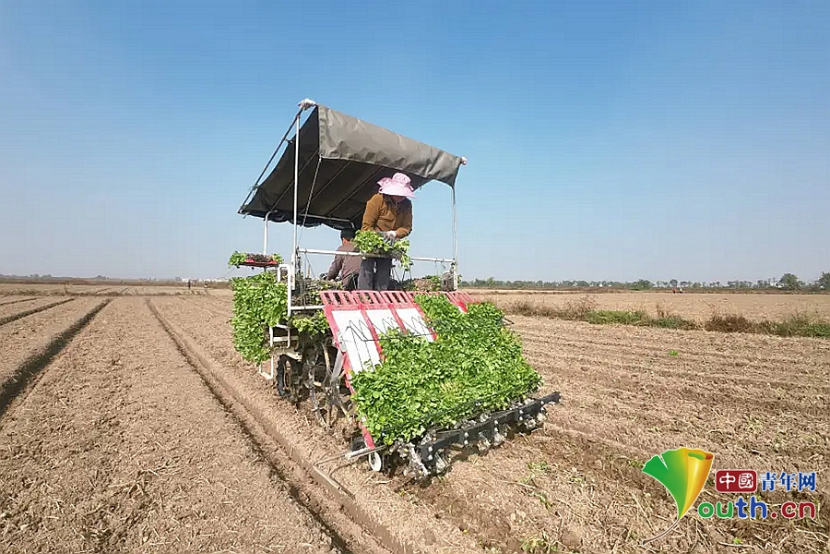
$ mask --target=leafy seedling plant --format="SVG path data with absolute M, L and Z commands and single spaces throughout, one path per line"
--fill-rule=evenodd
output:
M 357 412 L 376 441 L 391 445 L 397 440 L 408 441 L 423 434 L 431 427 L 451 427 L 466 418 L 488 411 L 503 409 L 538 389 L 542 378 L 524 360 L 518 337 L 503 326 L 503 313 L 490 303 L 470 304 L 464 314 L 443 295 L 417 295 L 414 300 L 423 310 L 428 325 L 438 336 L 431 342 L 422 337 L 391 331 L 381 336 L 383 359 L 373 370 L 360 371 L 352 379 Z
M 234 251 L 229 260 L 228 265 L 233 266 L 238 268 L 241 265 L 245 264 L 248 260 L 261 263 L 271 263 L 282 264 L 283 260 L 282 256 L 278 254 L 268 255 L 247 253 L 243 253 L 236 251 Z
M 287 322 L 287 286 L 285 282 L 277 282 L 275 273 L 266 271 L 245 277 L 232 278 L 233 300 L 233 316 L 231 322 L 233 330 L 233 340 L 235 348 L 246 361 L 260 363 L 270 358 L 270 351 L 268 343 L 268 327 Z M 319 311 L 310 316 L 302 315 L 292 317 L 291 323 L 301 333 L 305 333 L 311 336 L 324 336 L 330 328 L 323 312 Z M 318 289 L 332 288 L 330 284 L 321 283 L 314 286 L 307 286 L 308 290 L 306 294 L 315 305 L 321 302 Z M 253 255 L 244 253 L 234 252 L 229 261 L 229 265 L 237 265 L 243 263 Z M 282 257 L 278 254 L 254 261 L 275 261 L 282 264 Z
M 391 242 L 383 238 L 382 235 L 374 231 L 365 231 L 361 230 L 356 233 L 353 243 L 358 250 L 363 253 L 387 256 L 399 259 L 401 266 L 405 269 L 409 269 L 412 263 L 408 253 L 410 245 L 408 239 L 402 239 Z
M 262 272 L 251 276 L 232 278 L 234 316 L 231 321 L 233 332 L 233 340 L 235 348 L 245 360 L 256 363 L 263 362 L 271 356 L 267 345 L 267 328 L 286 321 L 287 315 L 287 287 L 285 282 L 277 282 L 275 274 L 271 272 Z
M 325 315 L 323 311 L 316 311 L 312 316 L 298 317 L 292 317 L 292 325 L 296 328 L 298 332 L 307 334 L 311 337 L 322 337 L 327 333 L 330 327 Z

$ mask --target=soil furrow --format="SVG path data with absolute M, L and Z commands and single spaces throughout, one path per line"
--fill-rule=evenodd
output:
M 718 453 L 720 457 L 734 461 L 733 466 L 754 466 L 764 460 L 774 460 L 783 457 L 800 466 L 811 466 L 819 470 L 826 470 L 830 461 L 826 454 L 830 446 L 830 431 L 826 423 L 816 428 L 802 428 L 797 417 L 781 418 L 756 417 L 732 419 L 719 411 L 707 410 L 697 413 L 684 413 L 665 406 L 636 410 L 609 400 L 602 402 L 590 397 L 591 404 L 583 403 L 578 397 L 563 405 L 564 410 L 553 412 L 549 418 L 550 422 L 563 428 L 574 429 L 598 438 L 624 441 L 633 448 L 657 452 L 680 445 L 689 444 Z
M 379 537 L 388 551 L 407 554 L 414 551 L 410 546 L 396 543 L 386 529 L 378 528 L 351 500 L 336 488 L 329 488 L 328 493 L 337 497 L 338 502 L 333 503 L 305 483 L 316 476 L 308 472 L 313 469 L 309 461 L 300 458 L 296 452 L 291 455 L 284 452 L 280 456 L 276 450 L 292 449 L 290 443 L 272 426 L 265 427 L 267 421 L 259 415 L 230 389 L 205 356 L 198 353 L 198 348 L 174 325 L 160 314 L 151 301 L 147 298 L 147 304 L 153 314 L 182 354 L 186 357 L 194 371 L 200 376 L 215 398 L 229 413 L 234 414 L 237 422 L 264 458 L 269 460 L 274 469 L 283 481 L 289 481 L 289 476 L 294 479 L 290 489 L 292 498 L 306 508 L 313 517 L 332 534 L 341 549 L 358 547 L 366 541 L 361 539 L 360 532 L 355 533 L 355 529 L 346 529 L 350 536 L 340 536 L 340 529 L 352 527 L 344 524 L 338 510 L 341 504 L 347 507 L 360 528 L 366 529 Z M 324 478 L 317 482 L 319 486 L 328 487 L 329 483 Z M 372 545 L 376 551 L 380 545 Z
M 712 371 L 703 371 L 687 368 L 691 366 L 698 368 L 703 365 L 687 360 L 676 362 L 625 354 L 622 347 L 619 352 L 613 355 L 614 367 L 633 369 L 635 374 L 643 372 L 664 377 L 692 382 L 715 381 L 742 386 L 755 386 L 783 388 L 802 388 L 823 393 L 830 392 L 830 386 L 825 378 L 817 377 L 813 378 L 810 368 L 798 363 L 790 362 L 779 366 L 773 378 L 755 374 L 754 367 L 739 366 L 732 369 L 728 363 L 720 367 L 712 364 Z M 590 365 L 604 366 L 609 364 L 608 358 L 563 350 L 557 350 L 525 342 L 525 351 L 531 356 L 544 360 L 554 356 L 561 361 L 572 363 L 571 367 Z M 781 368 L 788 367 L 800 370 L 795 380 L 784 380 Z
M 714 356 L 709 356 L 674 348 L 664 348 L 659 353 L 636 345 L 618 344 L 614 347 L 598 348 L 589 343 L 562 340 L 556 337 L 532 338 L 523 335 L 525 348 L 558 355 L 591 356 L 600 359 L 611 357 L 636 363 L 646 364 L 658 361 L 662 365 L 681 372 L 687 372 L 684 366 L 694 365 L 698 366 L 709 365 L 725 366 L 731 370 L 723 373 L 733 379 L 752 379 L 768 381 L 780 378 L 780 368 L 782 364 L 791 365 L 798 364 L 803 368 L 799 372 L 799 380 L 818 385 L 826 385 L 830 373 L 818 357 L 804 359 L 804 351 L 800 351 L 801 357 L 784 357 L 776 361 L 734 357 L 726 354 Z M 751 373 L 754 377 L 746 377 L 741 374 L 735 374 L 734 369 L 744 370 L 743 373 Z M 690 373 L 695 377 L 700 377 L 702 372 Z M 830 344 L 826 356 L 830 359 Z M 795 339 L 801 341 L 805 339 Z
M 69 298 L 63 300 L 34 308 L 1 318 L 0 319 L 0 326 L 2 326 L 22 318 L 47 310 L 65 303 L 71 302 L 75 299 Z
M 179 327 L 184 335 L 204 351 L 209 362 L 213 358 L 218 376 L 227 382 L 227 388 L 243 399 L 246 407 L 262 421 L 286 438 L 300 457 L 307 461 L 314 461 L 342 454 L 349 446 L 349 437 L 334 435 L 316 422 L 305 405 L 295 406 L 276 396 L 273 386 L 257 375 L 253 366 L 242 361 L 234 350 L 226 317 L 213 314 L 203 307 L 170 299 L 153 299 L 153 303 L 164 317 Z M 400 497 L 385 476 L 372 473 L 363 464 L 348 466 L 337 471 L 337 481 L 354 495 L 354 502 L 366 513 L 368 518 L 389 530 L 397 544 L 408 544 L 415 552 L 456 554 L 482 551 L 476 546 L 477 538 L 464 533 L 457 527 L 446 521 L 436 520 L 431 513 Z M 336 461 L 321 468 L 325 473 L 339 465 Z
M 314 519 L 290 497 L 287 489 L 215 400 L 140 299 L 111 301 L 48 367 L 24 401 L 7 414 L 0 432 L 0 532 L 6 552 L 219 552 L 294 552 L 325 554 L 343 551 Z
M 40 308 L 56 301 L 56 297 L 41 297 L 37 298 L 32 298 L 23 303 L 19 303 L 15 302 L 0 306 L 0 321 L 1 321 L 10 316 L 15 316 L 26 311 Z
M 830 317 L 830 296 L 822 294 L 725 294 L 718 292 L 698 294 L 674 294 L 656 291 L 646 292 L 627 292 L 607 294 L 547 294 L 529 295 L 525 292 L 518 292 L 490 295 L 472 291 L 478 299 L 494 301 L 498 305 L 509 308 L 519 303 L 529 303 L 537 307 L 563 307 L 569 304 L 582 305 L 586 296 L 596 309 L 621 310 L 642 310 L 655 317 L 661 312 L 703 322 L 714 314 L 738 314 L 753 320 L 778 320 L 797 313 L 817 314 L 826 318 Z
M 225 322 L 229 322 L 233 316 L 233 311 L 224 309 L 226 307 L 222 304 L 219 304 L 216 300 L 202 297 L 197 297 L 197 299 L 186 297 L 179 297 L 179 300 L 185 305 L 191 302 L 199 302 L 199 306 L 213 315 L 222 318 Z
M 659 483 L 641 472 L 645 459 L 664 450 L 684 446 L 705 448 L 715 453 L 718 467 L 748 467 L 763 471 L 807 467 L 823 475 L 827 472 L 828 418 L 820 409 L 799 420 L 807 412 L 787 396 L 791 390 L 803 395 L 810 389 L 807 380 L 823 360 L 825 350 L 809 348 L 796 355 L 799 340 L 749 341 L 723 334 L 713 339 L 710 333 L 683 333 L 684 352 L 711 351 L 711 357 L 700 360 L 699 376 L 682 368 L 684 361 L 670 360 L 668 366 L 646 349 L 639 361 L 625 348 L 658 344 L 682 333 L 594 326 L 562 322 L 550 333 L 577 342 L 582 336 L 617 342 L 621 357 L 609 351 L 607 358 L 624 361 L 614 364 L 598 355 L 573 368 L 574 346 L 559 355 L 553 338 L 546 350 L 525 342 L 526 355 L 545 378 L 545 388 L 562 390 L 563 404 L 549 409 L 545 427 L 526 436 L 518 435 L 501 447 L 456 461 L 447 475 L 420 486 L 393 475 L 390 484 L 406 502 L 438 521 L 460 530 L 491 552 L 557 551 L 602 552 L 642 552 L 640 540 L 666 529 L 675 517 L 673 503 Z M 821 536 L 807 533 L 828 531 L 827 517 L 820 512 L 819 523 L 777 521 L 775 526 L 750 520 L 707 520 L 691 515 L 663 543 L 651 546 L 651 552 L 732 552 L 739 537 L 747 550 L 784 552 L 809 551 L 821 547 Z M 244 385 L 246 395 L 256 396 L 264 384 L 233 350 L 229 325 L 231 299 L 178 302 L 171 299 L 160 305 L 200 345 Z M 744 375 L 748 369 L 728 365 L 732 355 L 736 359 L 781 359 L 796 388 L 785 389 L 783 377 L 773 379 L 783 386 L 773 392 L 739 381 L 728 389 L 719 403 L 716 394 L 702 390 Z M 290 428 L 290 407 L 273 399 L 278 420 Z M 525 318 L 531 334 L 552 326 L 546 320 L 536 327 L 532 318 Z M 724 499 L 710 488 L 703 490 L 708 499 Z M 781 502 L 785 496 L 763 494 L 765 500 Z M 826 504 L 826 492 L 810 497 Z M 306 432 L 320 437 L 319 429 L 311 425 Z M 711 384 L 707 372 L 720 376 Z M 677 348 L 672 342 L 660 351 Z M 677 378 L 672 381 L 671 369 L 677 369 Z
M 0 382 L 4 381 L 28 358 L 32 356 L 35 352 L 44 350 L 53 339 L 68 328 L 87 312 L 100 302 L 90 299 L 63 304 L 52 309 L 34 314 L 29 317 L 19 319 L 0 328 L 0 350 L 3 354 L 0 358 Z
M 726 389 L 718 402 L 717 394 L 711 396 L 698 394 L 703 387 L 677 385 L 677 391 L 672 391 L 670 383 L 663 385 L 654 382 L 645 374 L 641 382 L 627 390 L 621 381 L 607 380 L 603 377 L 604 368 L 581 367 L 576 371 L 568 366 L 559 369 L 547 362 L 535 366 L 544 377 L 546 385 L 561 390 L 567 410 L 554 412 L 550 418 L 562 426 L 575 425 L 606 437 L 623 437 L 635 442 L 656 437 L 673 440 L 703 440 L 710 448 L 736 445 L 748 451 L 758 451 L 772 457 L 785 452 L 794 459 L 805 461 L 820 455 L 830 444 L 830 427 L 823 405 L 827 402 L 818 399 L 810 406 L 788 408 L 789 401 L 764 403 L 757 398 L 766 396 L 761 389 Z M 766 389 L 766 394 L 781 394 Z
M 64 331 L 60 333 L 51 340 L 44 349 L 37 351 L 20 364 L 13 373 L 0 383 L 0 421 L 12 402 L 17 399 L 45 368 L 69 343 L 109 302 L 108 300 L 97 305 L 73 323 Z
M 595 325 L 578 322 L 563 322 L 555 328 L 548 328 L 538 319 L 530 323 L 512 327 L 528 340 L 536 340 L 544 342 L 557 341 L 568 346 L 606 350 L 621 347 L 636 348 L 640 353 L 662 356 L 672 349 L 684 352 L 688 355 L 698 357 L 703 361 L 721 361 L 725 358 L 742 362 L 762 362 L 772 364 L 790 360 L 792 356 L 801 357 L 810 352 L 830 352 L 830 342 L 821 339 L 707 331 L 700 332 L 666 329 L 643 328 L 632 326 Z M 769 355 L 760 359 L 751 348 L 774 349 Z
M 31 301 L 37 299 L 34 297 L 31 297 L 27 298 L 15 299 L 8 301 L 4 302 L 0 302 L 0 306 L 6 306 L 18 303 L 26 302 Z
M 774 372 L 768 375 L 757 372 L 755 364 L 751 363 L 746 364 L 725 359 L 705 362 L 693 359 L 683 353 L 672 355 L 655 356 L 646 354 L 639 355 L 632 349 L 621 346 L 615 351 L 610 351 L 604 355 L 588 349 L 561 348 L 556 342 L 544 343 L 533 341 L 525 341 L 524 350 L 540 356 L 554 357 L 572 362 L 604 364 L 612 361 L 615 365 L 664 374 L 679 378 L 687 378 L 698 381 L 716 378 L 728 379 L 732 383 L 790 385 L 805 386 L 821 389 L 830 389 L 827 379 L 822 375 L 817 375 L 817 371 L 823 371 L 823 361 L 819 356 L 806 360 L 789 359 L 778 364 Z M 784 374 L 791 378 L 783 379 Z M 786 368 L 787 372 L 782 372 L 782 368 Z
M 780 411 L 799 411 L 810 418 L 824 418 L 829 395 L 827 387 L 813 387 L 809 385 L 791 384 L 776 386 L 769 382 L 755 383 L 713 378 L 705 380 L 707 386 L 701 387 L 701 380 L 685 379 L 682 375 L 675 379 L 669 374 L 642 366 L 633 366 L 611 360 L 603 360 L 575 357 L 571 359 L 564 357 L 555 361 L 556 366 L 551 365 L 551 358 L 528 353 L 527 358 L 539 371 L 556 379 L 568 369 L 577 369 L 585 376 L 583 380 L 601 389 L 637 393 L 647 392 L 651 395 L 659 395 L 664 401 L 693 402 L 697 405 L 727 405 L 743 412 L 760 410 L 775 414 Z M 766 394 L 758 394 L 758 390 L 764 390 Z

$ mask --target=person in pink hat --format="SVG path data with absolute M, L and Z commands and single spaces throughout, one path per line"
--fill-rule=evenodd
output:
M 377 231 L 387 239 L 392 241 L 406 237 L 412 232 L 412 205 L 409 199 L 415 197 L 410 178 L 403 173 L 398 172 L 391 177 L 385 177 L 379 181 L 379 193 L 375 194 L 367 203 L 362 222 L 362 231 Z M 392 263 L 392 258 L 367 258 L 362 261 L 358 281 L 358 290 L 388 290 Z

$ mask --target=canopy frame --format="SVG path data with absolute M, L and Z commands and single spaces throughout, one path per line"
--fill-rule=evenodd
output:
M 356 223 L 363 209 L 351 217 L 342 217 L 341 213 L 350 214 L 343 207 L 350 203 L 354 206 L 356 196 L 367 195 L 381 177 L 399 171 L 409 175 L 416 189 L 433 180 L 440 180 L 451 187 L 453 259 L 412 257 L 413 260 L 450 262 L 454 288 L 458 288 L 458 260 L 457 209 L 455 183 L 459 166 L 468 164 L 466 158 L 454 156 L 440 150 L 319 105 L 310 99 L 299 102 L 299 109 L 239 211 L 243 216 L 263 217 L 263 254 L 268 255 L 268 222 L 291 222 L 293 228 L 292 253 L 288 270 L 288 314 L 318 308 L 318 306 L 294 306 L 292 296 L 301 253 L 308 254 L 337 255 L 342 253 L 331 250 L 299 249 L 298 226 L 310 227 L 324 224 L 336 229 L 359 228 Z M 358 164 L 364 169 L 362 182 L 332 205 L 328 205 L 325 214 L 308 213 L 315 199 L 319 199 L 349 168 L 349 164 Z M 300 214 L 299 192 L 302 185 L 302 175 L 316 158 L 317 164 L 308 192 L 305 210 Z M 320 189 L 316 187 L 323 159 L 344 163 L 329 176 Z M 308 128 L 305 134 L 313 137 L 313 131 L 317 133 L 317 144 L 312 143 L 306 153 L 307 159 L 301 161 L 303 131 Z M 293 158 L 293 182 L 280 185 L 278 179 L 285 179 L 290 170 L 287 166 L 289 156 Z M 320 119 L 337 121 L 335 128 L 325 130 L 331 136 L 324 136 Z M 270 183 L 279 193 L 277 198 L 267 202 L 268 191 L 262 189 Z M 285 150 L 269 176 L 263 180 L 277 154 L 285 144 Z M 318 119 L 314 122 L 310 116 L 301 126 L 303 112 L 313 108 Z M 365 140 L 370 147 L 383 147 L 384 142 L 390 146 L 388 151 L 366 149 L 359 139 Z M 294 193 L 289 216 L 284 200 L 292 188 Z M 350 128 L 358 136 L 353 142 L 348 135 Z M 365 200 L 360 197 L 360 203 L 365 207 Z M 407 151 L 412 153 L 411 159 L 406 157 Z M 373 160 L 379 163 L 369 163 L 364 160 Z M 294 137 L 289 138 L 293 127 Z

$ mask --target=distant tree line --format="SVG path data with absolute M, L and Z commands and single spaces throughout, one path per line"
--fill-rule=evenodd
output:
M 735 280 L 724 282 L 719 281 L 703 282 L 672 279 L 668 281 L 658 281 L 654 282 L 645 279 L 629 282 L 604 280 L 600 281 L 573 280 L 551 281 L 526 281 L 522 280 L 512 281 L 497 280 L 492 277 L 485 279 L 477 279 L 470 281 L 462 281 L 461 286 L 471 288 L 526 289 L 594 288 L 608 288 L 630 290 L 672 289 L 752 289 L 759 290 L 770 289 L 811 292 L 822 291 L 830 291 L 830 272 L 824 272 L 818 280 L 813 282 L 805 282 L 799 279 L 795 274 L 787 273 L 777 279 L 761 279 L 754 282 L 749 281 Z

